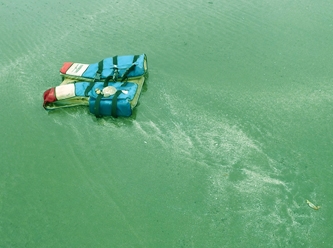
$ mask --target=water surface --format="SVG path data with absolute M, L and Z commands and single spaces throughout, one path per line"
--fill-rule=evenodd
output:
M 186 1 L 97 1 L 24 1 L 0 1 L 0 49 L 0 94 L 2 106 L 0 134 L 2 138 L 0 176 L 0 247 L 281 247 L 329 247 L 333 240 L 331 235 L 332 211 L 333 137 L 331 129 L 333 92 L 332 87 L 332 5 L 325 1 Z M 149 77 L 133 117 L 116 119 L 108 118 L 97 119 L 83 107 L 47 112 L 42 109 L 42 95 L 45 90 L 60 83 L 59 69 L 64 61 L 92 63 L 114 55 L 147 53 L 149 66 Z M 307 206 L 306 199 L 322 207 L 317 212 Z

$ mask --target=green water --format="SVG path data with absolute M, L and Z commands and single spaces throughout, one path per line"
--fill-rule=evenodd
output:
M 0 101 L 2 107 L 0 133 L 0 247 L 332 247 L 333 195 L 333 151 L 332 116 L 333 90 L 332 51 L 333 5 L 328 1 L 230 1 L 222 0 L 158 1 L 140 0 L 118 1 L 68 1 L 34 0 L 8 1 L 0 0 Z M 96 119 L 85 107 L 61 110 L 48 113 L 42 108 L 42 95 L 45 90 L 60 83 L 59 69 L 64 61 L 94 63 L 103 58 L 115 55 L 147 53 L 149 68 L 149 78 L 133 117 Z M 307 199 L 322 207 L 318 211 L 311 209 L 306 203 Z

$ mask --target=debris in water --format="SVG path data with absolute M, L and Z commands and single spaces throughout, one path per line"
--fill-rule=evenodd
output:
M 306 200 L 306 202 L 309 206 L 310 207 L 315 210 L 317 210 L 321 207 L 319 206 L 317 206 L 313 204 L 313 203 L 308 200 Z

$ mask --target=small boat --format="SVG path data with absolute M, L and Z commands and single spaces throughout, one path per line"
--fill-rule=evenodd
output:
M 132 111 L 136 107 L 143 85 L 148 74 L 148 68 L 147 57 L 144 53 L 140 55 L 125 55 L 106 58 L 97 63 L 88 64 L 69 62 L 65 62 L 60 70 L 62 81 L 59 86 L 53 87 L 45 91 L 43 95 L 44 99 L 43 106 L 46 110 L 51 110 L 68 107 L 84 105 L 89 107 L 89 111 L 97 117 L 110 116 L 116 117 L 121 116 L 127 117 L 132 115 Z

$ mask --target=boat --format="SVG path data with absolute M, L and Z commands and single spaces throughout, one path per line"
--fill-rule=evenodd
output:
M 143 85 L 148 75 L 148 66 L 146 53 L 138 55 L 124 55 L 109 57 L 102 60 L 97 63 L 88 64 L 71 62 L 64 62 L 60 70 L 61 81 L 60 85 L 47 89 L 43 95 L 44 100 L 43 105 L 44 109 L 49 110 L 77 106 L 88 106 L 89 112 L 97 117 L 110 116 L 115 118 L 120 116 L 127 117 L 131 116 L 135 107 L 136 107 L 142 90 Z

